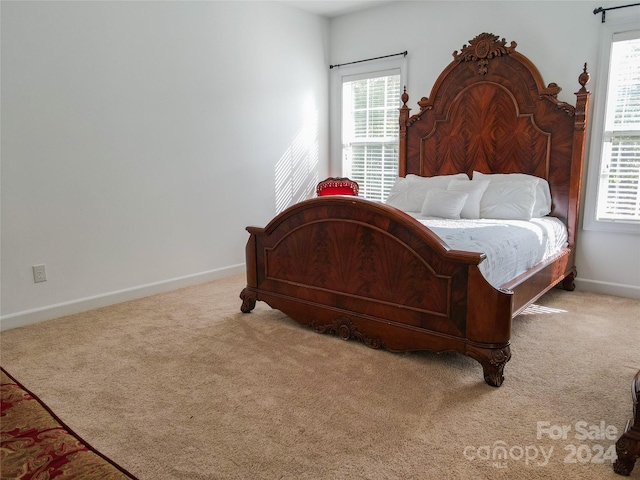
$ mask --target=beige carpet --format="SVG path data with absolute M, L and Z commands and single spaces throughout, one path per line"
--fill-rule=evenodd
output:
M 5 332 L 1 336 L 1 365 L 45 402 L 84 439 L 141 479 L 525 479 L 537 478 L 592 479 L 623 478 L 613 473 L 610 456 L 616 439 L 631 415 L 631 380 L 640 367 L 640 301 L 578 292 L 552 291 L 540 300 L 534 313 L 522 315 L 514 322 L 511 361 L 506 365 L 504 385 L 497 389 L 484 384 L 480 364 L 459 354 L 392 354 L 310 331 L 260 302 L 252 314 L 241 314 L 239 295 L 245 278 L 238 276 Z M 601 438 L 581 439 L 583 423 Z M 564 438 L 549 438 L 564 426 L 571 427 Z M 639 464 L 630 478 L 640 478 Z M 538 439 L 538 421 L 545 428 Z M 506 458 L 492 458 L 506 450 Z

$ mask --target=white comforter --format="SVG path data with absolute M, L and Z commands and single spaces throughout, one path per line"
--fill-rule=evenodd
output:
M 466 219 L 456 220 L 423 217 L 416 213 L 406 212 L 429 228 L 441 238 L 451 249 L 484 253 L 487 259 L 480 264 L 480 270 L 491 285 L 498 288 L 540 262 L 558 253 L 567 246 L 567 229 L 560 220 L 554 217 L 535 218 L 529 221 L 519 220 L 498 220 L 486 219 L 470 220 Z

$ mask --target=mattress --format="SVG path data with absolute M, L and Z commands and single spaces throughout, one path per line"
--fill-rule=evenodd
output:
M 493 286 L 498 288 L 539 263 L 561 252 L 567 245 L 567 229 L 559 219 L 552 217 L 535 218 L 528 221 L 521 220 L 467 219 L 458 220 L 423 217 L 416 213 L 406 212 L 425 225 L 437 235 L 453 250 L 458 250 L 484 253 L 487 257 L 478 267 L 487 281 Z

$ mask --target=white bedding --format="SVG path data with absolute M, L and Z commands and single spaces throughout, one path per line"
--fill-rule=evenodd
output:
M 484 253 L 486 258 L 479 267 L 484 276 L 490 284 L 497 288 L 544 260 L 554 255 L 567 246 L 567 231 L 563 223 L 555 217 L 534 218 L 528 221 L 523 220 L 463 219 L 456 220 L 424 217 L 415 212 L 406 212 L 428 227 L 442 239 L 451 249 Z

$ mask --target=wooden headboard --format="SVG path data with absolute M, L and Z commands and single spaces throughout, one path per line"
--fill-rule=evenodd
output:
M 411 116 L 406 89 L 402 97 L 403 105 L 400 110 L 399 176 L 410 174 L 429 176 L 466 172 L 470 177 L 474 170 L 484 173 L 526 173 L 547 179 L 550 185 L 553 203 L 551 215 L 565 220 L 569 233 L 569 245 L 574 247 L 579 213 L 589 93 L 585 87 L 589 80 L 586 64 L 578 79 L 581 87 L 576 94 L 576 106 L 557 100 L 561 88 L 553 82 L 545 87 L 540 73 L 529 59 L 515 50 L 516 44 L 489 33 L 482 33 L 453 54 L 454 59 L 436 80 L 429 97 L 424 97 L 418 102 L 420 112 Z

